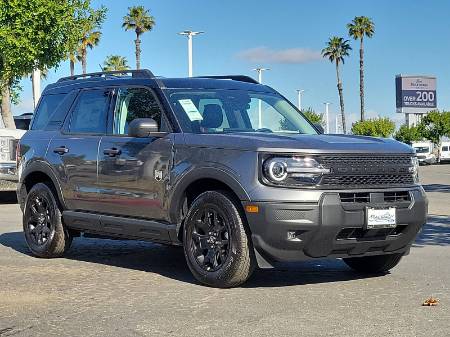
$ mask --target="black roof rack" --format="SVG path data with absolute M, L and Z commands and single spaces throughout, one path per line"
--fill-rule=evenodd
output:
M 220 75 L 216 76 L 199 76 L 195 78 L 215 79 L 225 79 L 243 82 L 246 82 L 255 84 L 259 84 L 260 83 L 251 77 L 243 75 Z
M 141 70 L 132 70 L 114 71 L 110 71 L 90 73 L 64 77 L 58 80 L 58 82 L 68 81 L 73 80 L 88 78 L 105 78 L 109 76 L 124 75 L 130 74 L 134 78 L 155 78 L 154 74 L 148 69 L 143 69 Z

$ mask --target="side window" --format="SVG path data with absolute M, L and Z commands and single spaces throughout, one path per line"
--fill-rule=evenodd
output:
M 128 127 L 130 122 L 137 118 L 153 118 L 158 124 L 160 131 L 168 131 L 169 128 L 167 122 L 163 117 L 157 101 L 152 92 L 144 88 L 121 88 L 118 90 L 114 114 L 113 134 L 118 135 L 124 135 L 128 134 Z
M 70 133 L 81 133 L 102 134 L 106 133 L 107 115 L 109 108 L 110 95 L 109 91 L 103 89 L 101 90 L 95 90 L 83 91 L 80 95 L 73 110 L 69 130 Z
M 40 103 L 35 113 L 31 130 L 40 130 L 44 129 L 47 125 L 51 116 L 55 111 L 58 106 L 65 98 L 66 94 L 56 94 L 52 95 L 46 95 L 42 96 Z

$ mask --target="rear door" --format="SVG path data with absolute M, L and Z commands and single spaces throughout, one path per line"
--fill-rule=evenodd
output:
M 172 140 L 170 133 L 171 129 L 159 103 L 151 89 L 142 87 L 123 87 L 115 90 L 115 103 L 110 115 L 109 134 L 103 137 L 99 146 L 99 169 L 98 176 L 99 198 L 102 213 L 139 218 L 162 220 L 167 219 L 167 207 L 166 198 L 169 167 L 171 162 Z M 134 118 L 152 118 L 158 122 L 159 131 L 169 133 L 164 137 L 133 138 L 128 136 L 128 125 Z
M 53 138 L 48 149 L 49 162 L 52 162 L 58 173 L 66 203 L 69 209 L 73 210 L 94 211 L 98 209 L 97 166 L 98 147 L 102 136 L 107 132 L 107 119 L 111 98 L 111 91 L 105 88 L 97 89 L 81 90 L 72 108 L 69 117 L 64 124 L 63 131 Z

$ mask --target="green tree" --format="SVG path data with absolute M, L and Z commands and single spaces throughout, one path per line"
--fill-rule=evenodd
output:
M 419 127 L 415 126 L 402 125 L 399 129 L 394 135 L 394 138 L 399 141 L 407 144 L 411 145 L 413 141 L 419 141 L 423 139 L 424 138 L 421 132 Z
M 134 30 L 136 35 L 135 45 L 136 65 L 136 69 L 140 69 L 141 45 L 141 41 L 140 36 L 144 33 L 152 30 L 155 24 L 155 20 L 153 16 L 150 15 L 149 10 L 147 10 L 142 6 L 128 7 L 129 13 L 123 18 L 123 22 L 122 26 L 126 31 L 130 30 Z
M 310 122 L 319 124 L 323 126 L 324 126 L 324 124 L 323 113 L 316 113 L 311 107 L 307 109 L 302 109 L 301 111 Z
M 117 55 L 109 55 L 111 56 L 107 56 L 106 60 L 104 62 L 103 71 L 121 71 L 131 69 L 128 65 L 128 61 L 127 61 L 126 57 L 121 56 Z
M 353 19 L 351 23 L 347 24 L 347 27 L 349 32 L 349 36 L 356 40 L 360 40 L 360 105 L 361 121 L 364 121 L 365 117 L 364 106 L 364 42 L 364 37 L 371 38 L 374 34 L 375 30 L 375 26 L 373 22 L 370 18 L 363 16 L 358 16 Z
M 83 74 L 87 74 L 87 50 L 92 49 L 99 44 L 102 33 L 99 31 L 106 17 L 107 9 L 102 6 L 99 10 L 90 9 L 89 13 L 83 20 L 82 29 L 82 33 L 79 44 L 78 51 L 79 49 L 78 56 L 81 61 L 82 65 L 82 70 Z
M 439 145 L 443 136 L 450 137 L 450 112 L 443 111 L 442 113 L 437 110 L 435 110 L 430 112 L 422 118 L 422 120 L 418 126 L 419 129 L 425 138 L 433 142 L 434 144 Z
M 340 102 L 341 117 L 342 121 L 343 131 L 345 135 L 346 132 L 346 127 L 344 106 L 344 102 L 342 82 L 340 74 L 340 63 L 344 64 L 344 58 L 348 56 L 351 49 L 352 49 L 349 44 L 349 41 L 344 39 L 340 37 L 335 36 L 330 38 L 325 47 L 322 51 L 322 57 L 327 58 L 331 61 L 329 62 L 335 63 L 336 68 L 337 84 L 338 91 Z
M 2 99 L 1 106 L 1 113 L 5 126 L 9 128 L 15 128 L 15 126 L 10 107 L 12 97 L 10 88 L 21 78 L 28 75 L 35 69 L 49 69 L 59 64 L 76 45 L 79 35 L 79 30 L 82 14 L 89 6 L 89 0 L 30 0 L 24 1 L 16 0 L 0 1 L 0 87 Z
M 369 119 L 362 121 L 355 122 L 352 126 L 352 133 L 356 135 L 361 135 L 377 137 L 382 137 L 386 138 L 391 136 L 395 130 L 395 123 L 391 119 L 384 117 L 385 118 L 379 117 L 380 118 Z

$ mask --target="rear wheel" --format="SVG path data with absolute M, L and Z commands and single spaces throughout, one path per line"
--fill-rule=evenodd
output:
M 343 259 L 346 264 L 355 271 L 363 273 L 387 273 L 391 269 L 395 267 L 400 261 L 404 254 L 391 254 L 389 255 L 382 255 L 362 257 L 350 258 Z
M 187 263 L 195 278 L 202 283 L 213 287 L 226 288 L 237 286 L 245 282 L 251 275 L 255 267 L 254 259 L 251 253 L 251 243 L 245 227 L 243 217 L 233 199 L 227 192 L 209 191 L 200 195 L 192 204 L 185 220 L 183 237 L 184 251 Z
M 62 223 L 62 215 L 51 188 L 47 185 L 43 183 L 38 183 L 32 187 L 26 198 L 23 219 L 23 228 L 26 241 L 33 255 L 40 257 L 47 258 L 58 257 L 64 254 L 69 248 L 72 241 L 72 237 Z

